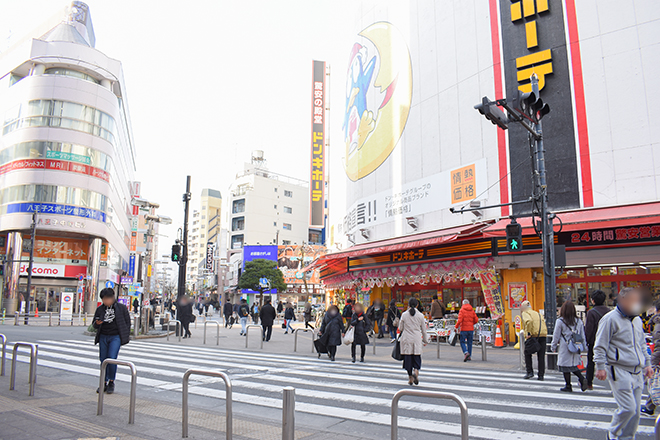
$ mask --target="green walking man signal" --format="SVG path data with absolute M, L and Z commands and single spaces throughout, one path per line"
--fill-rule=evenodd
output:
M 172 246 L 171 260 L 174 262 L 179 262 L 181 258 L 181 246 L 177 244 L 176 244 Z
M 507 252 L 518 252 L 523 249 L 522 242 L 522 229 L 521 225 L 517 223 L 515 219 L 512 219 L 512 222 L 506 226 Z

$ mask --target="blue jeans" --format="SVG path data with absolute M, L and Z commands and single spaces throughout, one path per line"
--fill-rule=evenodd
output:
M 108 335 L 100 334 L 99 341 L 99 355 L 101 363 L 106 359 L 117 359 L 121 344 L 121 340 L 119 335 Z M 114 381 L 116 376 L 117 366 L 118 365 L 110 364 L 106 366 L 106 375 L 105 379 L 106 383 L 109 381 Z
M 293 328 L 291 326 L 292 319 L 287 319 L 286 322 L 286 332 L 290 331 L 288 330 L 290 329 L 292 333 L 294 332 Z
M 464 354 L 469 354 L 471 357 L 472 351 L 473 339 L 474 333 L 473 331 L 460 331 L 460 344 Z
M 389 326 L 389 334 L 390 332 L 391 339 L 396 339 L 397 335 L 397 328 L 393 326 Z
M 246 333 L 248 317 L 242 317 L 240 318 L 240 322 L 242 329 L 241 334 L 245 334 Z

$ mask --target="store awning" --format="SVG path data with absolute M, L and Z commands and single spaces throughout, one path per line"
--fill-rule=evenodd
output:
M 355 246 L 343 252 L 339 252 L 328 254 L 323 257 L 324 261 L 350 257 L 357 257 L 361 256 L 433 246 L 456 240 L 456 239 L 469 236 L 480 232 L 491 224 L 482 222 L 481 223 L 466 225 L 440 230 L 391 239 L 370 243 L 366 243 Z
M 554 220 L 556 230 L 562 225 L 562 232 L 582 230 L 608 228 L 617 228 L 660 223 L 660 202 L 650 203 L 603 208 L 587 209 L 557 213 L 560 220 Z M 510 223 L 511 219 L 503 219 L 482 231 L 484 237 L 502 237 L 506 235 L 505 226 Z M 523 235 L 535 235 L 530 217 L 516 219 L 523 228 Z

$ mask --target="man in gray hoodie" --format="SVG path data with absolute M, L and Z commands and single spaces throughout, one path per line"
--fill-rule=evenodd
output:
M 594 348 L 594 360 L 596 367 L 596 377 L 600 380 L 607 379 L 618 407 L 612 419 L 607 438 L 614 440 L 634 440 L 639 422 L 641 397 L 644 384 L 644 375 L 648 378 L 652 377 L 653 371 L 650 366 L 650 358 L 648 354 L 642 322 L 639 316 L 643 308 L 643 295 L 640 290 L 632 288 L 623 288 L 618 296 L 616 308 L 604 316 L 599 323 Z

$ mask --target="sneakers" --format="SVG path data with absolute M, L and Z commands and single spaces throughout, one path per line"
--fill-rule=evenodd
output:
M 107 385 L 106 384 L 106 388 L 105 392 L 108 394 L 113 394 L 115 389 L 115 385 L 114 381 L 109 381 Z
M 465 353 L 464 356 L 464 362 L 467 362 L 468 361 L 470 357 L 468 353 Z
M 654 416 L 654 411 L 649 410 L 645 405 L 642 405 L 640 410 L 641 414 L 652 417 Z
M 104 392 L 106 392 L 108 388 L 108 384 L 106 383 L 104 386 Z M 98 394 L 100 389 L 98 388 L 97 387 L 96 393 Z

